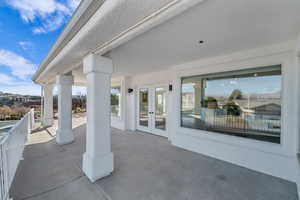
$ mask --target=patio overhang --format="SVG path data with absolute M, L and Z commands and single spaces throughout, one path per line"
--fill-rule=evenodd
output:
M 48 84 L 54 82 L 56 74 L 63 74 L 82 66 L 82 59 L 87 55 L 91 53 L 96 54 L 103 55 L 122 44 L 161 23 L 181 13 L 191 7 L 203 1 L 204 0 L 169 0 L 153 1 L 141 4 L 138 0 L 123 1 L 119 0 L 113 1 L 105 1 L 92 0 L 88 1 L 84 1 L 79 7 L 69 23 L 41 65 L 40 69 L 36 73 L 33 77 L 33 81 L 42 84 Z
M 82 27 L 90 18 L 98 8 L 102 5 L 104 1 L 103 1 L 84 0 L 86 1 L 81 1 L 77 9 L 76 10 L 68 23 L 53 45 L 48 54 L 44 59 L 41 64 L 39 68 L 33 76 L 33 78 L 32 76 L 33 81 L 39 82 L 37 80 L 42 72 L 46 69 L 49 64 L 60 52 L 68 42 L 70 42 Z
M 136 0 L 125 1 L 117 0 L 112 2 L 108 1 L 83 1 L 74 16 L 33 78 L 35 82 L 42 84 L 53 83 L 56 75 L 73 71 L 75 85 L 86 85 L 85 77 L 82 72 L 82 61 L 85 56 L 91 53 L 110 57 L 114 64 L 113 78 L 122 75 L 134 74 L 165 69 L 172 66 L 205 58 L 213 57 L 280 43 L 290 44 L 289 49 L 295 51 L 297 37 L 300 30 L 298 7 L 300 7 L 299 2 L 290 0 L 286 1 L 241 1 L 237 2 L 233 1 L 222 2 L 211 0 L 206 1 L 200 0 L 162 0 L 140 5 Z

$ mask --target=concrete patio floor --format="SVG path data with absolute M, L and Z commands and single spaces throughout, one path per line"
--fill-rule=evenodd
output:
M 11 197 L 15 200 L 84 200 L 187 200 L 297 200 L 296 184 L 257 172 L 196 153 L 190 152 L 173 146 L 164 138 L 140 132 L 121 131 L 116 129 L 112 129 L 112 147 L 115 157 L 115 169 L 112 175 L 102 179 L 93 184 L 85 177 L 81 170 L 82 155 L 85 148 L 85 118 L 73 118 L 74 132 L 76 139 L 74 143 L 68 145 L 60 146 L 55 143 L 55 126 L 44 130 L 38 131 L 30 135 L 24 154 L 24 158 L 19 167 L 11 191 Z

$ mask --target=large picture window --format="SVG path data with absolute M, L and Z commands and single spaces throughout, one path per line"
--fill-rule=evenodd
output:
M 182 78 L 181 97 L 181 126 L 184 127 L 221 133 L 260 140 L 276 143 L 280 143 L 281 127 L 281 65 L 229 72 L 187 77 Z
M 120 117 L 120 101 L 121 87 L 119 86 L 117 87 L 112 87 L 111 90 L 111 115 L 115 117 Z

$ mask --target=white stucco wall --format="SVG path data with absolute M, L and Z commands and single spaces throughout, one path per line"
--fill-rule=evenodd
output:
M 292 48 L 279 45 L 261 48 L 208 59 L 196 61 L 175 66 L 165 71 L 156 72 L 127 77 L 126 81 L 123 80 L 122 85 L 133 88 L 135 93 L 128 94 L 127 89 L 123 94 L 122 100 L 123 104 L 121 123 L 119 126 L 117 121 L 112 120 L 112 125 L 116 127 L 121 127 L 132 130 L 136 130 L 137 88 L 149 85 L 155 85 L 160 84 L 173 85 L 173 92 L 168 92 L 167 127 L 168 137 L 173 145 L 219 159 L 255 170 L 261 172 L 296 182 L 297 181 L 299 164 L 298 165 L 296 155 L 299 145 L 299 129 L 298 125 L 299 117 L 299 111 L 298 70 L 294 52 Z M 244 138 L 216 133 L 209 133 L 205 131 L 189 129 L 180 127 L 180 80 L 181 76 L 197 75 L 210 73 L 268 66 L 282 64 L 282 130 L 281 134 L 282 140 L 282 144 L 276 144 Z M 112 56 L 114 60 L 119 58 Z M 123 63 L 119 61 L 116 63 Z

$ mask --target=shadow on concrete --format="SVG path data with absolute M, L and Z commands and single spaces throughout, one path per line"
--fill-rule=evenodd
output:
M 270 176 L 199 154 L 184 150 L 171 145 L 167 139 L 140 132 L 122 131 L 112 128 L 112 149 L 114 153 L 115 170 L 112 175 L 102 179 L 93 184 L 82 174 L 82 155 L 85 150 L 85 135 L 86 125 L 81 123 L 73 129 L 76 140 L 71 144 L 60 146 L 56 144 L 53 134 L 49 134 L 48 129 L 44 129 L 29 136 L 29 141 L 24 153 L 25 160 L 21 162 L 11 189 L 11 196 L 16 200 L 64 199 L 77 200 L 107 199 L 118 200 L 195 200 L 203 199 L 208 200 L 261 200 L 265 199 L 280 200 L 297 200 L 296 184 Z

